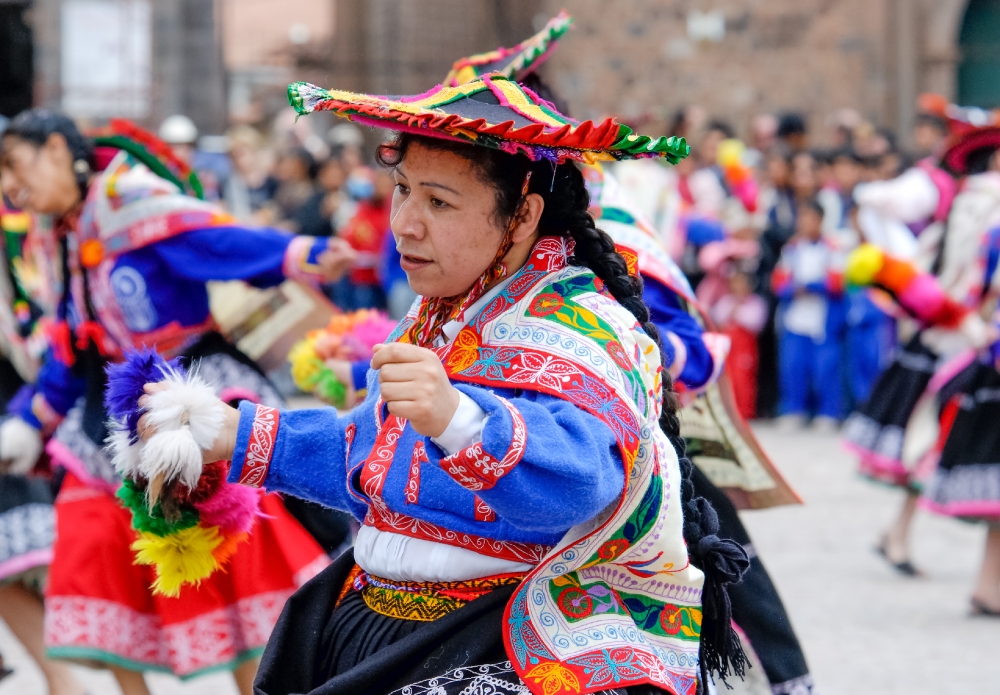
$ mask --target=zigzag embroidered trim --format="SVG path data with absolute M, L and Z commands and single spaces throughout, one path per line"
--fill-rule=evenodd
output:
M 365 603 L 372 610 L 382 615 L 398 619 L 429 622 L 438 619 L 500 587 L 519 584 L 523 579 L 524 573 L 505 574 L 473 580 L 454 582 L 412 582 L 387 580 L 362 572 L 352 573 L 353 581 L 352 588 L 360 592 Z
M 441 468 L 463 487 L 471 491 L 489 490 L 495 486 L 500 478 L 516 466 L 523 457 L 526 446 L 527 432 L 525 421 L 517 409 L 507 400 L 498 396 L 510 415 L 512 427 L 511 443 L 502 460 L 498 460 L 485 451 L 481 441 L 442 459 L 440 463 Z
M 257 404 L 239 482 L 241 484 L 259 488 L 266 478 L 273 456 L 280 417 L 280 413 L 278 409 Z

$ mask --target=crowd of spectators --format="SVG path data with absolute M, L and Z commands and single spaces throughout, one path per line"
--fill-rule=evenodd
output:
M 857 187 L 893 178 L 931 153 L 947 134 L 945 123 L 930 115 L 920 115 L 912 137 L 913 150 L 901 151 L 892 133 L 872 126 L 851 110 L 842 110 L 829 118 L 836 138 L 830 147 L 812 148 L 805 119 L 796 113 L 755 118 L 747 144 L 734 140 L 734 130 L 724 121 L 709 121 L 698 107 L 681 110 L 666 131 L 686 137 L 693 147 L 692 156 L 670 169 L 655 171 L 648 162 L 620 163 L 614 169 L 642 208 L 695 289 L 698 300 L 718 329 L 729 336 L 733 345 L 726 365 L 739 408 L 745 417 L 781 417 L 787 425 L 834 429 L 850 410 L 865 400 L 896 345 L 895 320 L 870 292 L 844 286 L 843 269 L 847 254 L 866 238 L 866 227 L 858 221 Z

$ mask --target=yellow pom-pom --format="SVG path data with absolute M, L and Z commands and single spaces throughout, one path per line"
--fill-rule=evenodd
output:
M 849 255 L 845 271 L 845 278 L 851 284 L 859 286 L 866 286 L 872 283 L 884 264 L 884 253 L 877 247 L 870 244 L 862 244 Z
M 738 166 L 742 164 L 742 158 L 745 150 L 745 146 L 743 142 L 734 138 L 724 140 L 719 144 L 717 152 L 717 160 L 719 165 L 724 168 Z
M 136 563 L 155 566 L 157 577 L 152 587 L 153 592 L 175 598 L 184 584 L 196 584 L 211 575 L 219 566 L 213 553 L 223 540 L 218 528 L 198 525 L 166 536 L 158 536 L 146 533 L 139 534 L 139 538 L 131 546 L 136 553 Z
M 311 391 L 318 378 L 322 363 L 318 358 L 311 339 L 306 339 L 294 345 L 288 356 L 291 368 L 291 375 L 297 387 L 306 392 Z

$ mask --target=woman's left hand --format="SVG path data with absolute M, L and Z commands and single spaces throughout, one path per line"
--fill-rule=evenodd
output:
M 460 402 L 459 392 L 453 387 L 436 353 L 428 349 L 402 343 L 374 345 L 374 354 L 371 364 L 372 368 L 378 370 L 382 398 L 386 402 L 389 412 L 398 417 L 407 419 L 416 431 L 425 436 L 436 437 L 442 434 L 451 422 Z

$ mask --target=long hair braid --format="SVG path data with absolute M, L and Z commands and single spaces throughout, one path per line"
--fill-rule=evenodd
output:
M 399 164 L 412 144 L 455 153 L 469 161 L 480 179 L 495 189 L 496 201 L 493 222 L 501 229 L 508 227 L 518 212 L 525 193 L 522 186 L 528 173 L 532 174 L 528 193 L 538 193 L 545 203 L 538 227 L 541 235 L 571 237 L 575 243 L 571 262 L 591 270 L 619 304 L 629 310 L 643 330 L 663 352 L 658 331 L 642 298 L 643 286 L 641 278 L 630 274 L 627 263 L 608 234 L 597 227 L 589 211 L 590 197 L 581 171 L 572 163 L 557 164 L 546 160 L 532 161 L 525 157 L 469 144 L 400 133 L 395 140 L 380 147 L 376 158 L 389 168 Z M 691 478 L 693 464 L 686 456 L 686 445 L 680 433 L 679 403 L 670 374 L 662 369 L 663 402 L 659 424 L 678 456 L 681 476 L 681 499 L 684 521 L 683 534 L 691 563 L 704 573 L 699 692 L 703 691 L 711 673 L 717 673 L 722 681 L 731 673 L 743 677 L 748 661 L 731 623 L 731 606 L 726 586 L 739 582 L 750 563 L 743 548 L 733 540 L 718 538 L 718 517 L 708 501 L 696 496 Z

